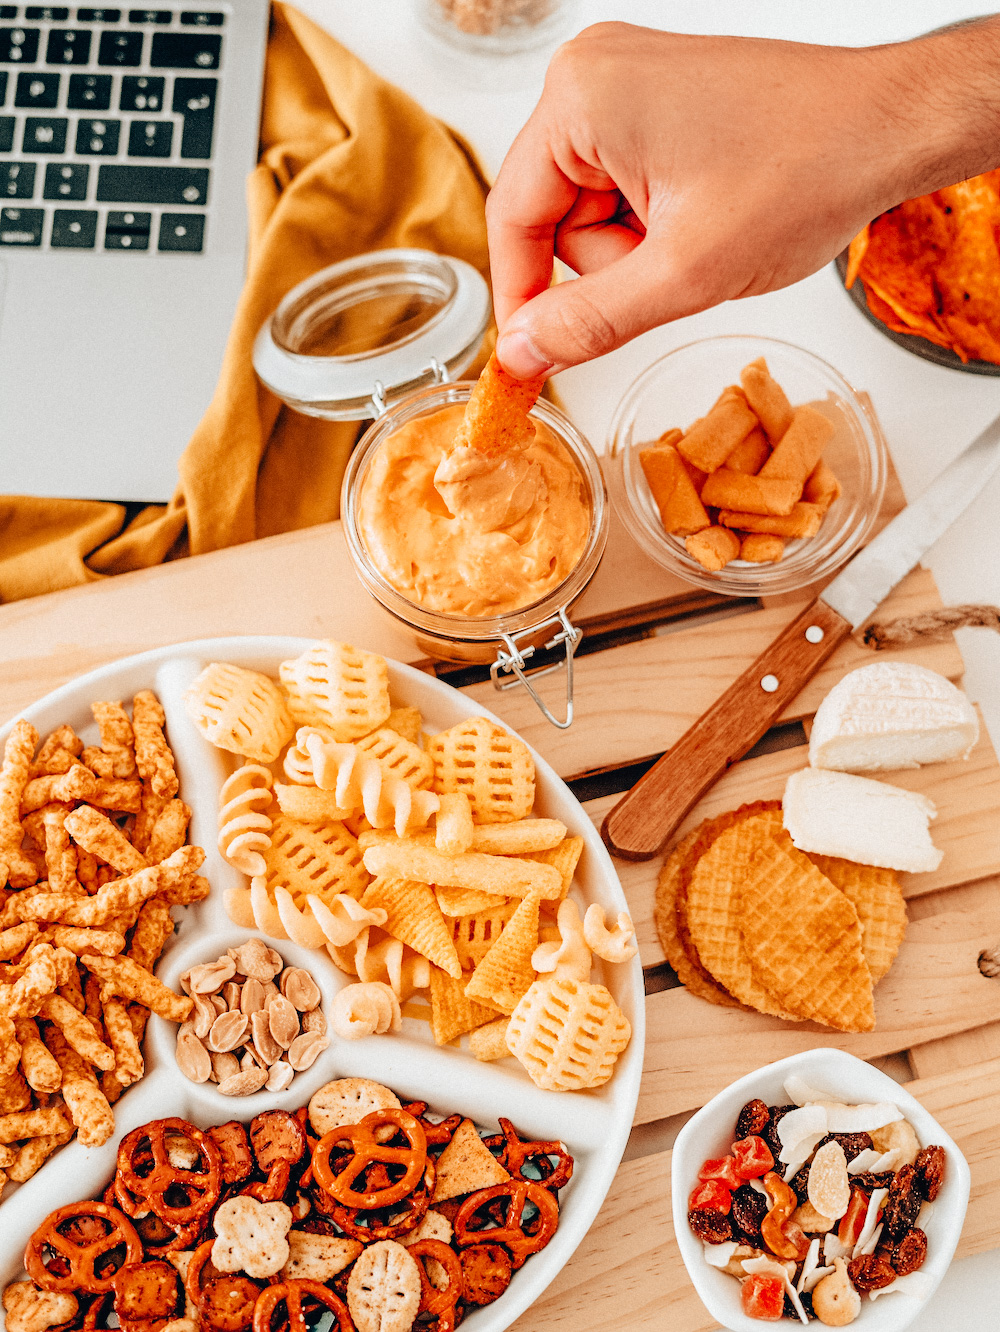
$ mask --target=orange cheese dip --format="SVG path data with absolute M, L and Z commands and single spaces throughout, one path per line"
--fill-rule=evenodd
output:
M 570 452 L 544 423 L 534 422 L 535 436 L 497 459 L 473 449 L 452 447 L 465 406 L 456 404 L 407 423 L 381 444 L 368 468 L 358 503 L 358 526 L 370 558 L 383 577 L 406 598 L 432 611 L 472 617 L 496 616 L 522 608 L 546 596 L 565 579 L 579 561 L 588 540 L 592 514 L 583 478 Z

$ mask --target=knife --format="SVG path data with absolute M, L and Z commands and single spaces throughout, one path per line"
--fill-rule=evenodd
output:
M 691 728 L 676 742 L 608 813 L 600 831 L 612 854 L 632 861 L 654 857 L 706 790 L 756 743 L 831 653 L 876 610 L 881 602 L 973 500 L 1000 467 L 1000 420 L 999 416 L 951 462 L 923 494 L 888 524 L 775 640 Z

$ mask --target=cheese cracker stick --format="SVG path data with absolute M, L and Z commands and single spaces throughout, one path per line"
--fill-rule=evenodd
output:
M 22 1140 L 61 1132 L 69 1127 L 57 1106 L 49 1108 L 18 1112 L 0 1116 L 0 1144 L 8 1144 Z
M 91 1067 L 71 1048 L 58 1028 L 48 1025 L 46 1029 L 46 1042 L 62 1069 L 63 1078 L 61 1091 L 68 1112 L 77 1130 L 79 1141 L 85 1146 L 99 1146 L 109 1139 L 114 1130 L 114 1115 L 110 1105 L 98 1086 L 96 1077 Z
M 168 905 L 157 897 L 145 902 L 139 913 L 128 950 L 128 956 L 139 966 L 146 970 L 152 970 L 166 943 L 174 931 L 174 924 Z
M 174 1022 L 182 1022 L 188 1017 L 193 1007 L 193 1000 L 189 997 L 175 994 L 152 974 L 127 957 L 106 958 L 87 953 L 81 959 L 81 964 L 105 982 L 105 988 L 125 998 L 136 1000 L 164 1018 Z
M 32 958 L 23 975 L 12 984 L 0 986 L 0 1011 L 10 1017 L 35 1016 L 43 997 L 54 992 L 58 983 L 57 969 L 54 960 L 54 950 L 49 948 Z
M 137 813 L 141 810 L 142 782 L 120 779 L 111 779 L 97 778 L 94 790 L 86 798 L 88 803 L 117 812 Z
M 725 509 L 720 511 L 719 521 L 725 527 L 752 533 L 763 533 L 788 539 L 812 537 L 819 530 L 823 516 L 818 506 L 800 501 L 787 515 L 762 515 Z
M 154 864 L 160 863 L 183 846 L 192 814 L 191 808 L 176 796 L 166 804 L 154 823 L 150 833 L 146 856 L 149 863 Z
M 707 414 L 693 425 L 676 445 L 678 452 L 700 470 L 710 473 L 721 467 L 727 457 L 759 422 L 749 406 L 743 390 L 735 386 L 728 386 Z
M 741 382 L 749 404 L 759 420 L 773 445 L 780 441 L 793 420 L 793 410 L 782 388 L 771 376 L 765 359 L 761 357 L 745 366 L 741 372 Z
M 45 807 L 43 816 L 44 834 L 44 848 L 48 882 L 52 891 L 63 892 L 79 897 L 86 894 L 77 877 L 77 855 L 66 829 L 67 810 L 64 805 Z
M 806 481 L 803 492 L 803 500 L 816 505 L 824 515 L 834 501 L 842 494 L 842 488 L 838 479 L 830 467 L 821 458 Z
M 834 433 L 833 421 L 811 406 L 805 405 L 796 409 L 790 425 L 761 469 L 760 477 L 792 480 L 802 487 L 818 463 L 824 449 Z
M 640 463 L 659 512 L 665 531 L 679 535 L 689 535 L 710 525 L 709 517 L 680 455 L 675 448 L 667 445 L 640 450 Z
M 702 491 L 702 502 L 713 507 L 757 513 L 787 515 L 801 496 L 802 482 L 791 479 L 750 475 L 720 468 L 707 478 Z
M 36 1173 L 55 1150 L 70 1140 L 73 1135 L 73 1128 L 68 1127 L 55 1134 L 39 1136 L 24 1142 L 17 1150 L 15 1158 L 8 1170 L 8 1176 L 12 1182 L 24 1183 Z
M 126 1006 L 122 1000 L 106 989 L 102 988 L 102 997 L 104 1025 L 115 1056 L 114 1073 L 123 1086 L 131 1085 L 142 1077 L 144 1070 L 144 1061 Z
M 557 897 L 561 890 L 561 877 L 552 867 L 512 857 L 499 857 L 477 852 L 470 852 L 454 856 L 443 855 L 431 847 L 416 845 L 408 838 L 393 845 L 371 846 L 364 855 L 365 868 L 376 877 L 397 877 L 440 886 L 472 888 L 502 896 L 524 897 L 533 890 L 545 898 Z
M 100 747 L 90 747 L 83 751 L 83 760 L 100 778 L 133 779 L 137 772 L 134 748 L 134 735 L 132 726 L 120 702 L 99 701 L 91 704 L 91 710 L 99 728 L 101 742 Z
M 16 1029 L 13 1021 L 10 1017 L 0 1014 L 0 1079 L 5 1079 L 11 1077 L 17 1068 L 21 1057 L 21 1048 L 16 1035 Z
M 133 724 L 136 762 L 140 776 L 149 783 L 156 794 L 169 799 L 176 795 L 179 786 L 173 754 L 164 736 L 165 714 L 161 705 L 153 692 L 145 689 L 136 694 L 133 700 Z
M 17 1039 L 21 1047 L 21 1069 L 30 1087 L 35 1091 L 50 1093 L 58 1090 L 62 1079 L 62 1073 L 57 1062 L 40 1038 L 37 1024 L 32 1018 L 21 1017 L 14 1020 Z
M 98 780 L 88 768 L 77 762 L 65 773 L 60 775 L 39 777 L 28 782 L 21 795 L 20 811 L 24 814 L 56 802 L 70 802 L 93 797 L 98 787 Z
M 126 942 L 124 935 L 115 931 L 92 928 L 56 925 L 48 928 L 47 935 L 57 947 L 79 954 L 86 952 L 97 952 L 109 956 L 116 955 L 124 950 Z
M 63 724 L 48 735 L 42 744 L 30 769 L 30 776 L 55 775 L 68 771 L 75 759 L 79 757 L 83 749 L 83 743 L 69 724 Z
M 97 1037 L 93 1025 L 86 1015 L 60 995 L 50 995 L 43 1000 L 39 1009 L 39 1015 L 60 1029 L 69 1045 L 90 1064 L 105 1071 L 109 1071 L 115 1067 L 115 1053 Z
M 120 830 L 104 813 L 84 804 L 64 817 L 65 828 L 77 844 L 117 870 L 121 874 L 127 876 L 147 867 L 147 860 L 128 840 Z
M 3 763 L 0 769 L 0 883 L 8 881 L 13 888 L 24 888 L 36 882 L 38 876 L 35 864 L 20 850 L 23 833 L 19 815 L 20 807 L 38 739 L 38 734 L 34 727 L 22 718 L 16 722 L 5 744 Z
M 33 922 L 26 922 L 0 931 L 0 961 L 7 961 L 19 955 L 39 932 L 39 926 Z

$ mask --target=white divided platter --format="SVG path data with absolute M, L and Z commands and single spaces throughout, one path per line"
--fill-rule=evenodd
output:
M 153 1015 L 145 1042 L 146 1076 L 115 1105 L 116 1131 L 105 1146 L 87 1149 L 74 1140 L 54 1155 L 32 1180 L 11 1192 L 0 1206 L 0 1284 L 19 1276 L 25 1242 L 51 1209 L 97 1195 L 113 1176 L 117 1143 L 133 1128 L 149 1120 L 177 1114 L 203 1128 L 235 1118 L 246 1121 L 267 1108 L 297 1109 L 329 1079 L 361 1075 L 388 1085 L 404 1100 L 424 1100 L 437 1113 L 461 1112 L 492 1132 L 501 1114 L 533 1138 L 563 1140 L 576 1160 L 573 1178 L 560 1195 L 560 1227 L 548 1247 L 525 1262 L 500 1300 L 469 1315 L 463 1325 L 471 1332 L 501 1332 L 538 1298 L 569 1258 L 595 1219 L 620 1162 L 634 1116 L 643 1062 L 644 994 L 640 961 L 607 967 L 596 958 L 593 978 L 606 984 L 632 1024 L 632 1039 L 606 1086 L 584 1093 L 554 1093 L 537 1088 L 514 1059 L 479 1064 L 464 1048 L 434 1046 L 428 1024 L 405 1018 L 401 1032 L 352 1042 L 334 1040 L 308 1071 L 297 1074 L 287 1091 L 236 1098 L 221 1096 L 214 1084 L 194 1085 L 178 1071 L 173 1052 L 176 1027 Z M 254 934 L 230 922 L 221 902 L 224 889 L 247 882 L 216 850 L 219 787 L 239 760 L 210 746 L 187 719 L 182 693 L 207 663 L 222 660 L 277 676 L 279 662 L 303 652 L 313 640 L 289 637 L 247 637 L 203 640 L 156 650 L 103 667 L 48 695 L 24 713 L 42 735 L 66 721 L 90 744 L 98 740 L 89 705 L 105 698 L 129 703 L 136 691 L 151 687 L 165 708 L 168 738 L 176 756 L 181 795 L 194 811 L 188 840 L 206 849 L 205 873 L 213 893 L 204 902 L 173 910 L 178 927 L 156 970 L 162 980 L 177 989 L 179 974 L 197 962 L 213 960 L 227 948 Z M 611 860 L 587 814 L 548 764 L 536 754 L 536 814 L 561 820 L 586 842 L 572 891 L 582 907 L 597 901 L 613 916 L 628 907 Z M 451 687 L 411 667 L 389 661 L 392 706 L 418 706 L 426 731 L 432 734 L 472 715 L 492 715 Z M 270 940 L 288 963 L 310 969 L 322 990 L 324 1007 L 348 980 L 322 952 Z M 10 728 L 0 731 L 1 746 Z

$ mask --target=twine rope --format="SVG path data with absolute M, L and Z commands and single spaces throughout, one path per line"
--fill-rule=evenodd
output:
M 862 642 L 872 650 L 903 647 L 922 640 L 939 639 L 959 628 L 982 627 L 1000 633 L 1000 607 L 989 605 L 964 605 L 945 608 L 916 616 L 901 618 L 887 624 L 872 624 L 863 632 Z

